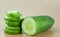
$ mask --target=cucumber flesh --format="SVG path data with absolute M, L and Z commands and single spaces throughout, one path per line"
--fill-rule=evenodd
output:
M 22 24 L 22 27 L 23 31 L 29 35 L 34 35 L 36 32 L 36 27 L 35 22 L 32 18 L 28 18 L 24 20 Z

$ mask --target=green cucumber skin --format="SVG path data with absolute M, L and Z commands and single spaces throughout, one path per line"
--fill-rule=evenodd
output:
M 4 32 L 8 34 L 20 34 L 22 32 L 18 31 L 10 30 L 4 29 Z
M 5 21 L 5 22 L 7 26 L 16 27 L 20 27 L 20 22 L 11 22 Z
M 7 11 L 6 15 L 10 17 L 19 17 L 23 14 L 21 12 L 17 11 Z
M 22 23 L 24 20 L 24 19 L 23 17 L 20 21 L 20 26 L 22 29 Z
M 14 27 L 6 26 L 6 29 L 13 30 L 20 30 L 22 28 L 18 27 Z
M 28 17 L 26 18 L 30 18 L 35 19 L 33 20 L 37 23 L 36 24 L 37 29 L 36 34 L 42 32 L 43 32 L 49 29 L 53 26 L 54 22 L 54 19 L 52 17 L 48 16 L 44 16 L 46 15 L 42 16 L 34 16 Z M 30 34 L 25 33 L 28 35 Z M 34 35 L 35 35 L 35 34 L 34 33 Z
M 18 34 L 22 33 L 21 28 L 19 27 L 6 27 L 4 30 L 5 33 L 12 34 Z
M 24 19 L 25 18 L 21 19 L 19 20 L 21 21 L 13 22 L 5 21 L 5 22 L 7 26 L 16 27 L 21 27 L 22 23 Z
M 20 21 L 20 16 L 19 18 L 11 17 L 5 16 L 4 20 L 7 21 L 11 22 L 15 22 Z

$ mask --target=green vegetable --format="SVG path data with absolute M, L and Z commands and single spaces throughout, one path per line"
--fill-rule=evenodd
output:
M 21 32 L 21 28 L 19 27 L 6 27 L 4 30 L 5 33 L 12 34 L 20 34 Z
M 12 27 L 6 26 L 6 29 L 13 30 L 18 30 L 18 31 L 22 28 L 18 27 Z
M 5 22 L 8 26 L 15 27 L 20 27 L 21 23 L 20 25 L 20 22 L 11 22 L 5 21 Z
M 7 11 L 6 15 L 10 17 L 19 17 L 23 14 L 21 12 L 17 11 Z
M 11 22 L 15 22 L 20 21 L 20 16 L 19 18 L 13 17 L 11 17 L 5 16 L 4 20 L 7 21 Z
M 5 33 L 12 34 L 17 34 L 22 33 L 22 30 L 21 25 L 23 20 L 21 18 L 21 14 L 22 16 L 21 12 L 17 11 L 8 11 L 6 14 L 5 19 L 4 17 L 5 22 L 7 25 L 7 26 L 4 30 Z
M 29 17 L 25 18 L 25 19 L 22 24 L 22 29 L 24 32 L 25 33 L 28 35 L 34 35 L 41 32 L 45 31 L 49 29 L 53 26 L 54 22 L 53 18 L 49 16 L 33 16 Z

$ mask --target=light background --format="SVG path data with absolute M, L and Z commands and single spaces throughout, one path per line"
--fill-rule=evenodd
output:
M 54 37 L 56 37 L 60 36 L 59 33 L 60 35 L 60 24 L 59 26 L 60 22 L 59 24 L 60 20 L 60 0 L 0 0 L 0 36 L 3 37 L 4 37 L 3 34 L 3 30 L 5 23 L 4 22 L 4 18 L 6 11 L 11 10 L 17 10 L 22 12 L 23 16 L 23 17 L 30 16 L 43 15 L 48 15 L 54 18 L 55 19 L 55 23 L 53 27 L 54 31 Z M 58 30 L 55 30 L 56 29 Z

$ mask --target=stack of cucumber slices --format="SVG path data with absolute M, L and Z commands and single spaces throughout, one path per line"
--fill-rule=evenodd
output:
M 53 25 L 55 21 L 54 20 L 52 17 L 46 15 L 36 16 L 29 16 L 24 19 L 21 19 L 21 15 L 23 14 L 17 11 L 8 11 L 5 18 L 4 17 L 5 22 L 7 25 L 5 29 L 3 30 L 7 33 L 12 34 L 18 34 L 22 32 L 22 31 L 27 35 L 37 35 L 35 34 L 39 33 L 49 30 Z M 22 23 L 22 21 L 23 21 L 23 22 Z
M 21 19 L 22 21 L 21 16 L 22 14 L 18 11 L 8 11 L 6 14 L 5 18 L 4 18 L 6 25 L 6 29 L 5 27 L 4 32 L 11 34 L 18 34 L 22 32 L 21 27 Z

